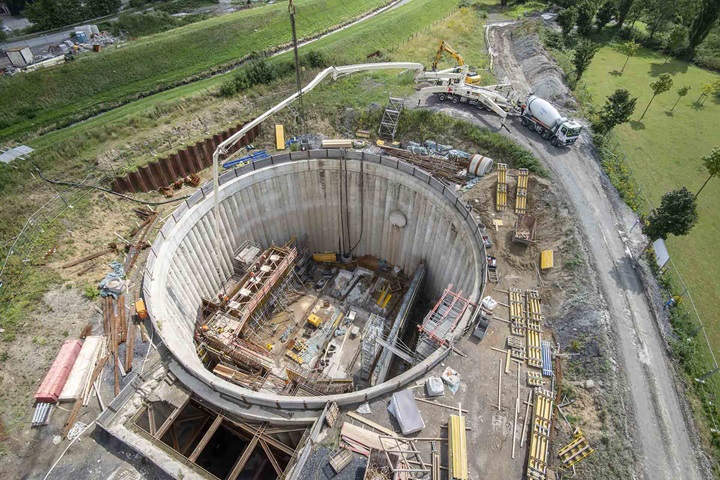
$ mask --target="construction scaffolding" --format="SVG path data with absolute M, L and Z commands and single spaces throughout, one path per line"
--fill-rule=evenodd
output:
M 428 313 L 419 329 L 420 333 L 420 337 L 417 344 L 415 354 L 415 363 L 418 363 L 427 357 L 439 347 L 444 345 L 452 339 L 455 328 L 465 313 L 468 307 L 475 304 L 462 296 L 462 290 L 456 293 L 452 291 L 452 285 L 450 285 L 444 291 L 441 297 L 432 310 Z
M 394 140 L 400 115 L 404 105 L 404 99 L 400 98 L 390 97 L 387 105 L 382 117 L 378 133 L 380 137 L 387 138 Z
M 380 351 L 381 344 L 376 340 L 383 336 L 383 332 L 385 323 L 385 319 L 373 313 L 368 320 L 365 330 L 362 337 L 361 352 L 361 362 L 360 377 L 364 380 L 369 380 L 377 358 Z

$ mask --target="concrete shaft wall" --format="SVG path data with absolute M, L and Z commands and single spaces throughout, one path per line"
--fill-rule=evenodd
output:
M 232 272 L 232 253 L 244 240 L 253 240 L 264 247 L 285 242 L 291 237 L 307 235 L 311 251 L 339 251 L 341 240 L 346 244 L 345 250 L 355 247 L 353 255 L 374 255 L 400 267 L 411 276 L 420 263 L 427 265 L 426 292 L 435 298 L 449 283 L 473 300 L 478 300 L 484 285 L 485 254 L 478 227 L 466 207 L 436 180 L 411 166 L 390 158 L 351 152 L 319 150 L 279 156 L 226 173 L 221 178 L 220 200 L 222 276 L 218 272 L 214 242 L 214 218 L 212 185 L 206 186 L 171 216 L 153 246 L 148 262 L 144 291 L 151 318 L 168 348 L 188 371 L 210 386 L 249 403 L 277 405 L 278 397 L 286 407 L 294 400 L 307 407 L 308 400 L 253 392 L 219 379 L 205 369 L 197 357 L 192 338 L 201 298 L 214 298 Z M 389 219 L 400 211 L 407 222 L 401 227 L 393 225 Z M 416 368 L 415 376 L 439 359 L 439 355 L 428 359 Z M 380 384 L 361 393 L 383 392 Z M 329 397 L 317 397 L 320 408 Z

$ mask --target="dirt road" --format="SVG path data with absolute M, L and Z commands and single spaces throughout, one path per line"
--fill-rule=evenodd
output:
M 707 463 L 697 445 L 697 438 L 687 414 L 688 408 L 679 395 L 683 388 L 679 386 L 653 311 L 647 300 L 642 282 L 633 266 L 631 251 L 637 251 L 643 241 L 638 228 L 630 232 L 637 218 L 622 202 L 613 188 L 606 188 L 608 182 L 595 157 L 587 131 L 580 143 L 571 148 L 555 148 L 514 121 L 507 121 L 509 131 L 503 129 L 502 133 L 511 137 L 534 153 L 552 173 L 554 179 L 566 193 L 580 224 L 614 332 L 621 365 L 627 377 L 636 425 L 635 442 L 640 450 L 637 457 L 643 460 L 639 472 L 647 479 L 691 479 L 710 478 Z M 495 62 L 498 78 L 509 77 L 519 90 L 530 91 L 532 82 L 525 77 L 512 51 L 509 37 L 500 29 L 492 29 L 490 35 L 493 48 L 498 53 Z M 498 117 L 465 105 L 451 106 L 429 98 L 426 105 L 432 109 L 463 117 L 477 124 L 497 130 L 500 121 Z

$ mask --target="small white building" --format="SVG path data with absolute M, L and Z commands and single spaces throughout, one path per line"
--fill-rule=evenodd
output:
M 5 51 L 6 56 L 10 61 L 13 66 L 19 68 L 24 67 L 29 64 L 33 62 L 34 57 L 29 47 L 18 47 L 10 48 Z

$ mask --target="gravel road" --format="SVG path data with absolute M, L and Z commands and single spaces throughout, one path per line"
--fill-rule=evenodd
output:
M 622 366 L 627 377 L 636 425 L 634 443 L 639 447 L 638 457 L 644 462 L 638 469 L 646 479 L 691 479 L 710 478 L 709 468 L 698 443 L 685 401 L 680 396 L 683 390 L 667 352 L 652 306 L 648 302 L 643 284 L 635 269 L 631 251 L 638 251 L 644 241 L 638 228 L 630 232 L 637 218 L 622 202 L 612 187 L 607 188 L 608 182 L 596 159 L 589 135 L 585 132 L 581 142 L 570 148 L 556 148 L 521 126 L 519 121 L 509 120 L 507 124 L 509 130 L 501 129 L 502 133 L 513 138 L 534 153 L 552 173 L 552 177 L 565 192 L 576 213 L 609 314 L 613 321 L 613 328 Z M 513 52 L 511 37 L 505 28 L 491 29 L 490 40 L 496 54 L 495 65 L 498 78 L 505 76 L 512 79 L 518 90 L 528 92 L 533 82 L 526 78 Z M 428 108 L 464 118 L 482 126 L 497 130 L 500 122 L 498 117 L 465 105 L 442 104 L 433 97 L 425 100 Z

